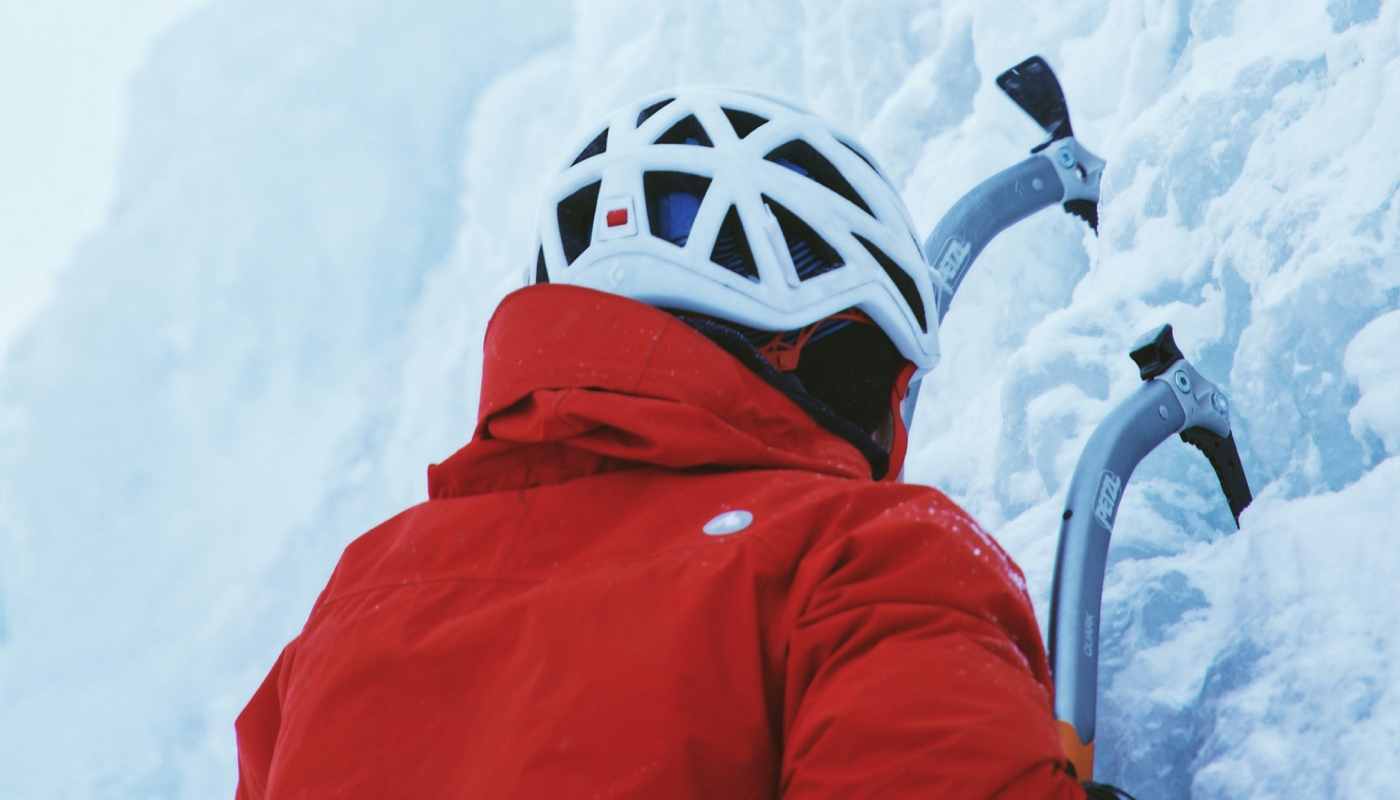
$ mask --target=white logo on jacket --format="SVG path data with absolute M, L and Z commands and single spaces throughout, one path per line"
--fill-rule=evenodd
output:
M 746 510 L 735 510 L 719 514 L 704 525 L 702 529 L 706 535 L 717 536 L 738 532 L 748 527 L 753 522 L 753 514 Z

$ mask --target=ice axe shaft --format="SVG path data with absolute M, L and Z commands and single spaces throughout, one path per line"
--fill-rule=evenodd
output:
M 1200 375 L 1182 356 L 1174 343 L 1170 324 L 1148 333 L 1133 347 L 1132 356 L 1145 383 L 1102 421 L 1089 439 L 1071 478 L 1060 529 L 1051 599 L 1049 654 L 1055 689 L 1054 710 L 1066 751 L 1080 780 L 1091 780 L 1093 772 L 1101 600 L 1110 538 L 1124 491 L 1137 464 L 1175 432 L 1191 443 L 1204 442 L 1215 451 L 1206 450 L 1236 519 L 1251 498 L 1231 431 L 1228 401 L 1215 385 Z

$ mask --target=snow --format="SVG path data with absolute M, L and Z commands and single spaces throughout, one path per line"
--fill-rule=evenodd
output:
M 1347 346 L 1343 362 L 1347 378 L 1358 386 L 1360 396 L 1348 415 L 1353 435 L 1360 441 L 1373 443 L 1378 438 L 1386 456 L 1400 454 L 1400 372 L 1395 366 L 1397 359 L 1394 344 L 1400 341 L 1400 311 L 1391 311 L 1373 319 L 1358 332 Z
M 1021 564 L 1043 621 L 1063 495 L 1080 449 L 1097 422 L 1139 384 L 1126 349 L 1141 332 L 1170 321 L 1187 357 L 1230 395 L 1241 453 L 1256 496 L 1237 533 L 1205 459 L 1171 440 L 1138 467 L 1118 517 L 1104 604 L 1098 770 L 1142 798 L 1378 797 L 1400 783 L 1400 604 L 1395 604 L 1400 510 L 1400 204 L 1400 3 L 1374 0 L 888 0 L 458 3 L 442 0 L 213 0 L 163 36 L 133 83 L 116 199 L 105 225 L 81 245 L 0 370 L 0 795 L 7 797 L 228 797 L 236 777 L 231 722 L 307 612 L 345 543 L 426 493 L 424 468 L 464 443 L 472 429 L 484 323 L 532 262 L 536 200 L 573 145 L 611 107 L 679 83 L 732 83 L 787 95 L 855 131 L 898 183 L 923 233 L 968 187 L 1022 158 L 1040 131 L 993 86 L 994 75 L 1033 53 L 1045 54 L 1064 82 L 1080 141 L 1107 160 L 1100 238 L 1059 211 L 1043 212 L 994 241 L 973 269 L 942 327 L 944 361 L 924 384 L 907 477 L 942 488 L 976 515 Z

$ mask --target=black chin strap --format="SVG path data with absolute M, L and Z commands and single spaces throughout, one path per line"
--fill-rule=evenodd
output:
M 721 323 L 705 318 L 676 314 L 677 318 L 701 333 L 785 395 L 805 411 L 823 428 L 849 442 L 863 454 L 871 466 L 873 480 L 881 480 L 889 470 L 890 454 L 860 427 L 838 415 L 825 403 L 808 392 L 795 375 L 778 371 L 764 358 L 742 333 Z

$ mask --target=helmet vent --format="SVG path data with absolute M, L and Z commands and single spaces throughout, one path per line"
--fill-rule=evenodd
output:
M 651 233 L 656 237 L 681 247 L 686 244 L 702 201 L 711 183 L 711 178 L 685 173 L 675 172 L 646 172 L 643 176 L 643 185 Z
M 558 227 L 567 265 L 571 264 L 589 247 L 601 182 L 597 181 L 584 187 L 570 195 L 560 202 L 557 209 Z
M 756 129 L 770 120 L 752 113 L 728 108 L 722 108 L 724 113 L 740 139 L 744 138 Z
M 706 132 L 696 116 L 689 115 L 678 122 L 656 140 L 654 144 L 693 145 L 708 147 L 714 147 Z
M 844 266 L 844 262 L 839 253 L 809 226 L 781 205 L 764 195 L 763 200 L 771 209 L 779 224 L 800 280 L 804 281 Z
M 710 261 L 754 282 L 759 282 L 757 267 L 736 207 L 731 205 L 720 227 L 716 241 L 710 257 Z
M 766 160 L 776 163 L 813 180 L 846 199 L 873 217 L 874 215 L 870 208 L 836 167 L 813 147 L 805 141 L 799 139 L 787 142 L 765 156 Z
M 867 249 L 894 283 L 913 313 L 922 330 L 926 333 L 928 329 L 925 308 L 913 278 L 888 256 L 871 242 L 857 234 L 851 234 Z
M 601 154 L 606 151 L 608 135 L 608 129 L 605 129 L 583 149 L 572 163 L 572 165 L 576 165 L 585 160 Z
M 538 249 L 535 271 L 535 284 L 549 283 L 548 275 L 542 246 Z
M 647 107 L 640 112 L 637 119 L 636 127 L 640 127 L 645 122 L 667 105 L 674 101 L 674 98 L 668 98 Z

